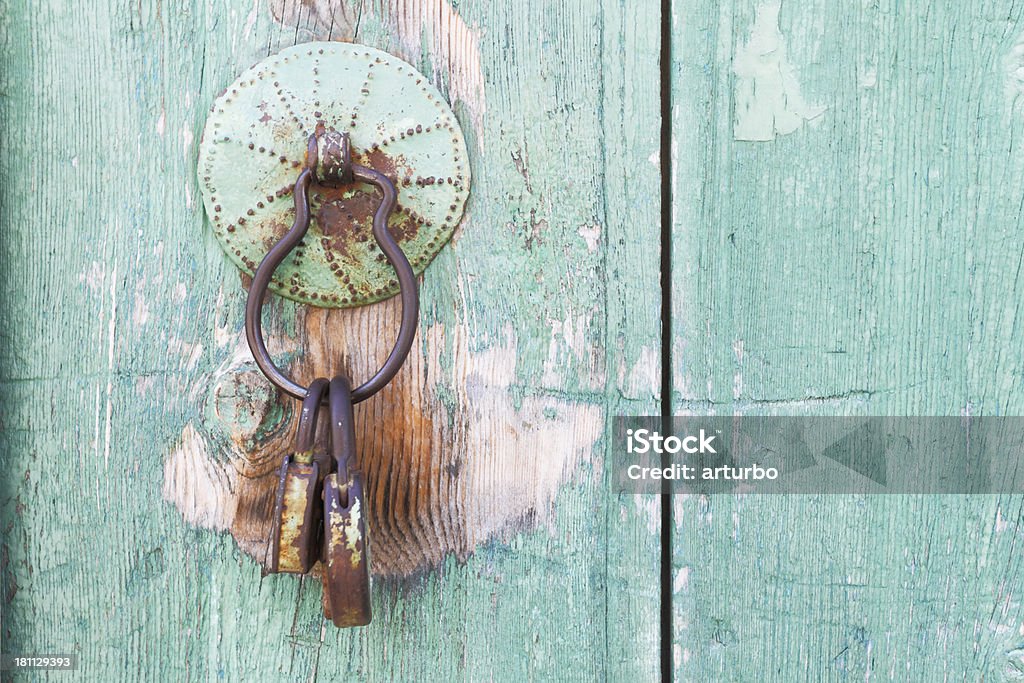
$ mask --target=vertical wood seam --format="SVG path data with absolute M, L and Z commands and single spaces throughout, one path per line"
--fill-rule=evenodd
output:
M 660 221 L 661 359 L 660 403 L 662 432 L 670 432 L 672 413 L 672 346 L 673 332 L 671 315 L 672 305 L 671 291 L 672 283 L 672 230 L 673 226 L 672 197 L 672 75 L 671 71 L 672 47 L 672 0 L 661 0 L 659 77 L 660 81 L 660 110 L 661 117 L 659 158 L 660 172 Z M 673 544 L 672 533 L 672 495 L 667 489 L 661 494 L 660 621 L 660 672 L 663 683 L 672 681 L 673 659 L 672 653 L 674 641 L 673 628 L 672 581 Z

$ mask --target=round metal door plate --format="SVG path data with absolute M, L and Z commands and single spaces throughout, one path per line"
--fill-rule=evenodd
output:
M 318 126 L 350 134 L 353 162 L 382 172 L 397 186 L 398 204 L 389 221 L 389 229 L 417 273 L 421 273 L 448 240 L 461 217 L 471 180 L 463 134 L 450 107 L 423 75 L 399 59 L 370 47 L 336 42 L 318 42 L 294 46 L 264 60 L 247 70 L 215 101 L 201 140 L 198 174 L 206 210 L 221 246 L 240 269 L 251 275 L 267 251 L 288 231 L 295 216 L 291 190 L 304 161 L 308 138 Z M 371 186 L 360 184 L 337 188 L 313 186 L 310 198 L 312 219 L 309 233 L 276 271 L 270 288 L 281 296 L 312 305 L 330 307 L 358 306 L 387 298 L 399 291 L 393 271 L 373 239 L 370 224 L 379 199 Z

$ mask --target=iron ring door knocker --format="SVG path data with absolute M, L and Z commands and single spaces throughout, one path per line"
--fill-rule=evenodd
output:
M 393 378 L 403 363 L 412 345 L 418 320 L 419 301 L 415 275 L 407 258 L 388 231 L 388 219 L 396 204 L 396 191 L 390 180 L 378 171 L 351 163 L 351 152 L 348 135 L 319 128 L 309 139 L 305 165 L 294 185 L 295 218 L 291 228 L 280 241 L 270 249 L 255 272 L 246 303 L 245 318 L 246 339 L 259 368 L 276 387 L 295 398 L 304 399 L 309 391 L 285 375 L 276 365 L 270 356 L 262 336 L 261 310 L 275 270 L 306 235 L 310 225 L 309 186 L 314 180 L 329 187 L 337 187 L 354 181 L 361 181 L 374 185 L 382 194 L 382 200 L 373 217 L 372 230 L 374 237 L 388 261 L 396 271 L 402 303 L 401 323 L 395 344 L 384 364 L 371 378 L 352 392 L 352 403 L 358 403 L 374 395 Z
M 252 279 L 245 307 L 245 337 L 258 367 L 279 390 L 303 402 L 294 449 L 280 464 L 267 565 L 272 572 L 308 573 L 321 561 L 325 613 L 338 627 L 365 624 L 370 620 L 370 581 L 366 483 L 358 469 L 352 406 L 374 395 L 393 379 L 412 348 L 420 309 L 416 278 L 447 243 L 461 219 L 471 184 L 467 148 L 457 119 L 441 93 L 418 70 L 389 54 L 364 45 L 338 42 L 315 42 L 289 47 L 246 70 L 215 99 L 201 139 L 197 175 L 211 229 L 229 259 Z M 321 378 L 304 387 L 275 365 L 263 336 L 261 311 L 268 292 L 316 307 L 342 308 L 366 305 L 401 294 L 402 313 L 396 339 L 382 367 L 355 389 L 347 377 Z M 330 448 L 316 444 L 316 420 L 322 406 L 331 407 Z
M 348 135 L 320 127 L 309 137 L 306 161 L 294 185 L 295 218 L 291 229 L 270 249 L 257 268 L 247 298 L 245 321 L 246 338 L 259 368 L 276 387 L 303 402 L 294 456 L 287 456 L 281 466 L 275 506 L 271 571 L 308 573 L 316 560 L 317 539 L 322 543 L 325 614 L 338 626 L 360 626 L 370 622 L 370 574 L 362 474 L 355 470 L 355 438 L 352 405 L 375 394 L 395 376 L 412 346 L 418 319 L 418 296 L 415 274 L 404 253 L 388 232 L 388 219 L 396 203 L 396 191 L 390 180 L 380 172 L 352 163 Z M 272 360 L 262 335 L 261 310 L 275 270 L 306 235 L 310 223 L 309 188 L 313 181 L 334 188 L 355 181 L 370 183 L 380 191 L 382 199 L 373 217 L 373 235 L 397 274 L 402 302 L 401 323 L 396 342 L 384 364 L 370 379 L 353 391 L 347 378 L 339 375 L 329 382 L 318 378 L 306 389 L 284 374 Z M 331 419 L 331 473 L 321 473 L 313 454 L 317 415 L 327 393 Z M 316 498 L 322 498 L 323 514 L 318 514 Z M 317 533 L 318 520 L 323 519 L 322 539 Z

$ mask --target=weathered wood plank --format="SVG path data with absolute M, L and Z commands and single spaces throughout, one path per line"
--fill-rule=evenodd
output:
M 657 10 L 651 3 L 472 3 L 422 2 L 337 4 L 257 1 L 246 7 L 217 3 L 102 3 L 87 7 L 59 3 L 4 7 L 0 167 L 7 182 L 0 205 L 3 300 L 1 321 L 2 456 L 9 475 L 0 482 L 4 590 L 3 651 L 74 651 L 80 655 L 83 679 L 134 680 L 157 672 L 169 679 L 311 680 L 320 677 L 378 680 L 642 680 L 657 677 L 658 515 L 653 501 L 609 499 L 603 460 L 610 414 L 653 412 L 660 373 L 657 274 L 658 200 L 646 187 L 657 187 Z M 281 47 L 317 37 L 354 39 L 406 56 L 452 98 L 471 145 L 474 184 L 467 220 L 425 276 L 419 345 L 390 397 L 423 419 L 396 422 L 386 396 L 361 409 L 361 436 L 370 475 L 395 482 L 377 511 L 384 546 L 373 549 L 391 575 L 375 586 L 375 623 L 364 630 L 338 632 L 322 624 L 317 580 L 266 576 L 245 552 L 256 547 L 263 498 L 244 495 L 247 486 L 287 437 L 289 413 L 260 382 L 237 371 L 244 287 L 205 226 L 194 173 L 197 142 L 210 102 L 243 68 Z M 306 313 L 289 304 L 273 304 L 266 318 L 287 352 L 306 348 L 308 372 L 324 371 L 340 351 L 354 374 L 368 369 L 388 342 L 380 332 L 394 322 L 393 305 L 340 314 Z M 240 469 L 238 457 L 262 451 L 265 459 Z M 389 421 L 394 436 L 382 441 L 378 424 Z M 432 472 L 426 491 L 416 477 Z
M 893 3 L 675 3 L 673 125 L 676 154 L 673 289 L 675 410 L 753 413 L 898 415 L 1021 414 L 1024 407 L 1019 379 L 1024 337 L 1018 328 L 1024 172 L 1018 141 L 1024 129 L 1021 102 L 1022 16 L 1013 3 L 996 1 L 922 6 Z M 676 680 L 1015 680 L 1021 676 L 1024 615 L 1020 602 L 1022 500 L 1017 496 L 751 497 L 680 498 L 675 505 L 674 591 Z

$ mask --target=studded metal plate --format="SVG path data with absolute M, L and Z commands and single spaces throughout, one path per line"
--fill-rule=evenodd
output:
M 455 116 L 440 94 L 419 72 L 397 58 L 366 46 L 320 41 L 292 47 L 266 59 L 246 71 L 215 101 L 201 140 L 198 173 L 206 210 L 220 244 L 239 268 L 251 275 L 267 251 L 290 227 L 294 217 L 292 187 L 302 165 L 309 135 L 320 125 L 350 134 L 354 162 L 386 174 L 398 190 L 398 204 L 388 226 L 417 273 L 422 272 L 450 237 L 462 214 L 471 178 L 465 142 Z M 380 200 L 372 187 L 360 184 L 338 189 L 314 186 L 310 195 L 312 219 L 308 235 L 277 270 L 270 288 L 282 296 L 313 305 L 331 307 L 359 306 L 389 297 L 399 291 L 394 273 L 372 237 L 370 222 Z

